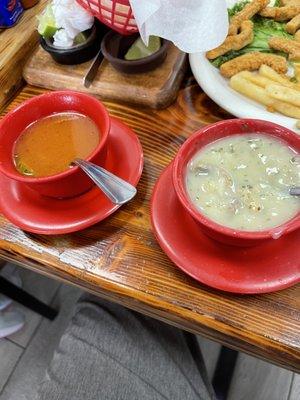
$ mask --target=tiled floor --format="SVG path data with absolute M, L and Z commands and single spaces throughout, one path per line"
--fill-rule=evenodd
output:
M 43 377 L 48 363 L 51 359 L 54 350 L 65 327 L 68 322 L 73 306 L 80 295 L 81 291 L 71 286 L 63 285 L 53 280 L 24 269 L 18 268 L 19 272 L 23 282 L 24 289 L 46 303 L 59 310 L 57 318 L 52 322 L 19 305 L 13 305 L 12 308 L 21 309 L 26 317 L 26 325 L 22 330 L 6 339 L 0 339 L 0 400 L 34 400 L 37 385 Z
M 44 375 L 46 367 L 50 360 L 61 335 L 67 324 L 73 307 L 81 292 L 76 288 L 62 284 L 19 267 L 19 272 L 21 276 L 25 290 L 33 294 L 40 299 L 58 309 L 59 313 L 56 319 L 52 322 L 45 319 L 19 305 L 13 307 L 22 309 L 26 316 L 26 327 L 18 333 L 6 339 L 0 340 L 0 400 L 34 400 L 37 387 Z M 228 400 L 300 400 L 300 376 L 244 354 L 239 354 L 238 360 L 229 393 Z M 212 377 L 219 352 L 220 346 L 215 343 L 199 337 L 200 343 L 210 377 Z

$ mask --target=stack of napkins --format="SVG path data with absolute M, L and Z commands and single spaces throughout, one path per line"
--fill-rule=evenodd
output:
M 178 48 L 187 53 L 191 53 L 207 51 L 217 47 L 224 41 L 228 32 L 228 18 L 226 0 L 129 0 L 143 41 L 147 44 L 150 35 L 155 35 L 172 41 Z

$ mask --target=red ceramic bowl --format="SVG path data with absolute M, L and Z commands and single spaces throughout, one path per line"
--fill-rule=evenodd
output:
M 23 103 L 18 107 L 6 115 L 0 122 L 0 172 L 12 179 L 23 183 L 32 189 L 43 195 L 52 197 L 61 198 L 72 197 L 87 191 L 92 187 L 93 183 L 77 166 L 58 174 L 47 177 L 35 178 L 23 176 L 16 169 L 13 162 L 13 149 L 15 141 L 28 125 L 37 120 L 55 113 L 70 111 L 78 112 L 91 118 L 96 124 L 100 132 L 101 136 L 99 144 L 87 160 L 97 164 L 101 165 L 105 162 L 107 150 L 107 144 L 110 127 L 110 118 L 106 109 L 100 101 L 93 97 L 82 93 L 70 91 L 56 91 L 37 96 Z
M 223 226 L 213 221 L 201 213 L 192 203 L 186 190 L 186 186 L 185 182 L 187 165 L 196 152 L 206 145 L 218 139 L 232 135 L 254 133 L 261 133 L 271 135 L 280 139 L 296 150 L 300 152 L 300 136 L 289 130 L 276 124 L 266 121 L 246 119 L 234 119 L 219 122 L 205 127 L 196 132 L 183 144 L 174 160 L 173 167 L 173 184 L 178 197 L 185 210 L 199 223 L 199 226 L 206 234 L 214 239 L 230 245 L 247 246 L 257 244 L 264 240 L 273 238 L 274 239 L 300 228 L 300 213 L 292 219 L 288 221 L 280 226 L 262 231 L 255 231 L 253 232 L 237 230 Z

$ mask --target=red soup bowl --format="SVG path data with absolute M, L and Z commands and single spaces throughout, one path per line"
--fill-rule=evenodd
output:
M 175 191 L 183 207 L 194 219 L 199 225 L 203 232 L 212 238 L 223 243 L 238 246 L 249 246 L 258 244 L 267 239 L 276 239 L 283 235 L 300 228 L 300 213 L 283 224 L 274 228 L 258 231 L 247 231 L 237 230 L 219 224 L 210 219 L 206 216 L 192 203 L 186 189 L 186 179 L 187 165 L 194 155 L 203 147 L 214 141 L 228 136 L 253 133 L 261 133 L 266 135 L 270 135 L 281 140 L 300 153 L 300 136 L 289 130 L 283 127 L 273 123 L 265 121 L 248 119 L 233 119 L 219 122 L 205 127 L 196 132 L 183 144 L 175 158 L 173 164 L 173 183 Z
M 110 118 L 106 109 L 102 103 L 93 97 L 82 93 L 70 91 L 55 91 L 38 96 L 26 101 L 5 116 L 0 122 L 0 172 L 10 178 L 28 186 L 42 195 L 58 198 L 62 198 L 73 197 L 87 191 L 93 186 L 93 183 L 77 166 L 58 174 L 45 177 L 41 177 L 37 178 L 25 176 L 19 173 L 15 167 L 13 160 L 13 153 L 14 145 L 19 136 L 28 125 L 44 117 L 57 113 L 71 111 L 80 113 L 91 118 L 99 129 L 100 139 L 98 146 L 87 159 L 87 160 L 99 165 L 103 165 L 106 159 L 108 138 L 110 129 Z

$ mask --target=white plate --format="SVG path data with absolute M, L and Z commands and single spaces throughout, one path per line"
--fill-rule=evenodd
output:
M 266 107 L 242 95 L 230 88 L 228 79 L 224 78 L 220 73 L 218 69 L 213 66 L 207 59 L 204 53 L 196 53 L 194 54 L 190 54 L 190 64 L 196 80 L 206 94 L 216 103 L 221 107 L 233 115 L 240 118 L 252 118 L 270 121 L 291 129 L 299 134 L 300 130 L 296 128 L 296 119 L 284 116 L 278 113 L 272 113 L 266 110 Z

